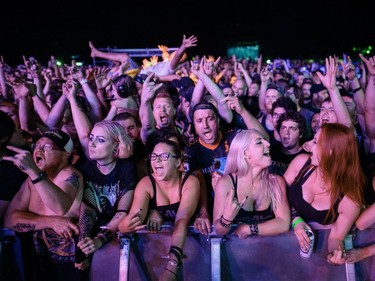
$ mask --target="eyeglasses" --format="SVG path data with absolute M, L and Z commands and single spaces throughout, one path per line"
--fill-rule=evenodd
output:
M 174 155 L 168 153 L 164 153 L 158 154 L 152 153 L 149 155 L 149 159 L 152 161 L 157 161 L 155 160 L 159 159 L 163 161 L 167 161 L 170 158 L 175 158 L 177 159 L 178 157 Z
M 63 151 L 63 150 L 52 145 L 47 143 L 48 144 L 43 144 L 37 143 L 32 146 L 32 148 L 33 150 L 38 149 L 40 149 L 44 151 L 50 151 L 54 150 L 59 151 Z

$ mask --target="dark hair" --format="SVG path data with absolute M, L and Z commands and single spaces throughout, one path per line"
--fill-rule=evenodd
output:
M 0 150 L 5 149 L 9 142 L 15 131 L 15 124 L 11 118 L 4 112 L 0 110 L 0 139 L 4 139 L 3 138 L 6 140 L 0 142 Z
M 272 108 L 271 112 L 273 113 L 274 109 L 278 107 L 281 107 L 285 109 L 287 111 L 285 112 L 293 111 L 297 111 L 297 105 L 288 97 L 282 96 L 278 98 L 277 98 L 273 104 L 272 103 Z
M 114 118 L 113 117 L 113 121 L 119 121 L 123 120 L 132 119 L 134 120 L 137 127 L 141 127 L 142 125 L 138 117 L 136 116 L 135 116 L 129 112 L 123 112 L 116 114 Z
M 158 144 L 162 143 L 166 144 L 171 147 L 173 152 L 176 156 L 176 157 L 181 158 L 182 154 L 182 152 L 181 148 L 178 143 L 177 143 L 174 141 L 168 139 L 166 140 L 160 140 L 157 142 L 156 142 L 154 147 Z
M 276 129 L 279 133 L 282 123 L 282 122 L 287 121 L 293 121 L 297 123 L 298 123 L 298 128 L 300 132 L 300 136 L 304 136 L 306 128 L 306 120 L 304 116 L 299 112 L 295 111 L 288 111 L 285 113 L 280 115 L 280 116 L 277 122 Z
M 181 147 L 182 147 L 182 143 L 181 136 L 174 130 L 167 128 L 159 128 L 161 129 L 157 129 L 148 137 L 145 145 L 146 153 L 149 154 L 152 152 L 156 144 L 168 140 L 173 137 L 177 137 L 178 142 L 177 144 Z

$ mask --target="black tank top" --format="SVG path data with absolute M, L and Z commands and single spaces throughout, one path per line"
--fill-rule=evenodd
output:
M 176 217 L 177 212 L 180 204 L 180 202 L 178 202 L 171 204 L 166 205 L 158 206 L 156 200 L 156 184 L 155 180 L 151 174 L 150 173 L 149 177 L 151 181 L 154 193 L 154 195 L 151 199 L 149 207 L 149 211 L 152 210 L 157 210 L 160 214 L 165 222 L 174 222 Z M 187 179 L 190 175 L 190 173 L 186 173 L 179 187 L 180 199 L 181 197 L 181 191 L 183 186 Z M 180 173 L 180 178 L 181 176 L 181 171 Z
M 275 218 L 271 205 L 266 209 L 257 211 L 259 210 L 248 211 L 241 208 L 236 216 L 234 220 L 234 223 L 245 223 L 250 224 L 257 223 L 261 223 Z M 235 193 L 234 195 L 238 200 L 237 189 L 237 175 L 235 180 L 233 176 L 233 174 L 229 174 L 233 184 Z
M 330 216 L 326 217 L 328 213 L 328 210 L 317 210 L 310 204 L 304 200 L 302 191 L 303 185 L 310 176 L 314 171 L 317 168 L 313 166 L 309 169 L 307 169 L 311 162 L 310 158 L 304 165 L 300 172 L 297 176 L 295 180 L 288 189 L 288 199 L 292 207 L 294 207 L 299 213 L 302 218 L 307 222 L 316 222 L 325 225 L 330 224 L 336 220 L 337 216 L 334 217 Z M 335 210 L 339 209 L 338 208 L 339 200 L 334 205 Z

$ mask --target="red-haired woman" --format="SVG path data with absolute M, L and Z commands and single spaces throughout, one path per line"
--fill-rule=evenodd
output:
M 325 225 L 330 225 L 331 229 L 328 240 L 328 250 L 327 261 L 332 264 L 337 265 L 345 263 L 346 259 L 343 242 L 345 237 L 352 227 L 360 212 L 363 205 L 363 192 L 366 182 L 365 176 L 361 168 L 356 140 L 353 130 L 343 125 L 336 123 L 328 123 L 322 125 L 311 142 L 311 154 L 300 154 L 292 161 L 285 173 L 284 177 L 289 187 L 288 198 L 292 208 L 292 225 L 300 246 L 306 249 L 310 247 L 310 241 L 305 231 L 311 229 L 307 222 L 315 222 Z

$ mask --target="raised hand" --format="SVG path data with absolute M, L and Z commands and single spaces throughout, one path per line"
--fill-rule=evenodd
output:
M 152 73 L 148 75 L 143 84 L 141 98 L 141 100 L 145 102 L 150 101 L 152 100 L 154 96 L 156 91 L 161 87 L 162 87 L 163 83 L 156 84 L 153 79 L 155 75 L 156 74 Z
M 17 153 L 13 157 L 9 156 L 5 156 L 4 155 L 3 160 L 11 161 L 15 165 L 22 171 L 30 176 L 31 175 L 35 174 L 35 172 L 39 170 L 39 169 L 35 163 L 31 154 L 28 150 L 24 150 L 17 147 L 11 146 L 7 146 L 7 150 L 8 149 Z
M 246 196 L 240 203 L 237 198 L 237 197 L 234 196 L 234 187 L 232 187 L 227 196 L 223 213 L 223 217 L 228 221 L 233 221 L 236 216 L 248 198 L 248 196 Z
M 365 57 L 361 54 L 359 54 L 360 59 L 364 62 L 367 68 L 367 70 L 370 76 L 375 76 L 375 56 L 368 58 Z
M 188 38 L 187 39 L 185 35 L 183 35 L 182 47 L 187 48 L 193 47 L 197 45 L 196 42 L 197 44 L 198 38 L 193 35 Z
M 325 75 L 324 75 L 319 72 L 317 72 L 318 77 L 324 86 L 329 90 L 333 90 L 336 86 L 336 78 L 337 64 L 335 59 L 331 56 L 328 56 L 330 57 L 325 59 L 326 67 L 326 71 Z
M 62 87 L 63 93 L 67 98 L 69 100 L 73 98 L 75 98 L 78 86 L 76 82 L 73 80 L 69 80 L 65 83 L 63 83 Z

